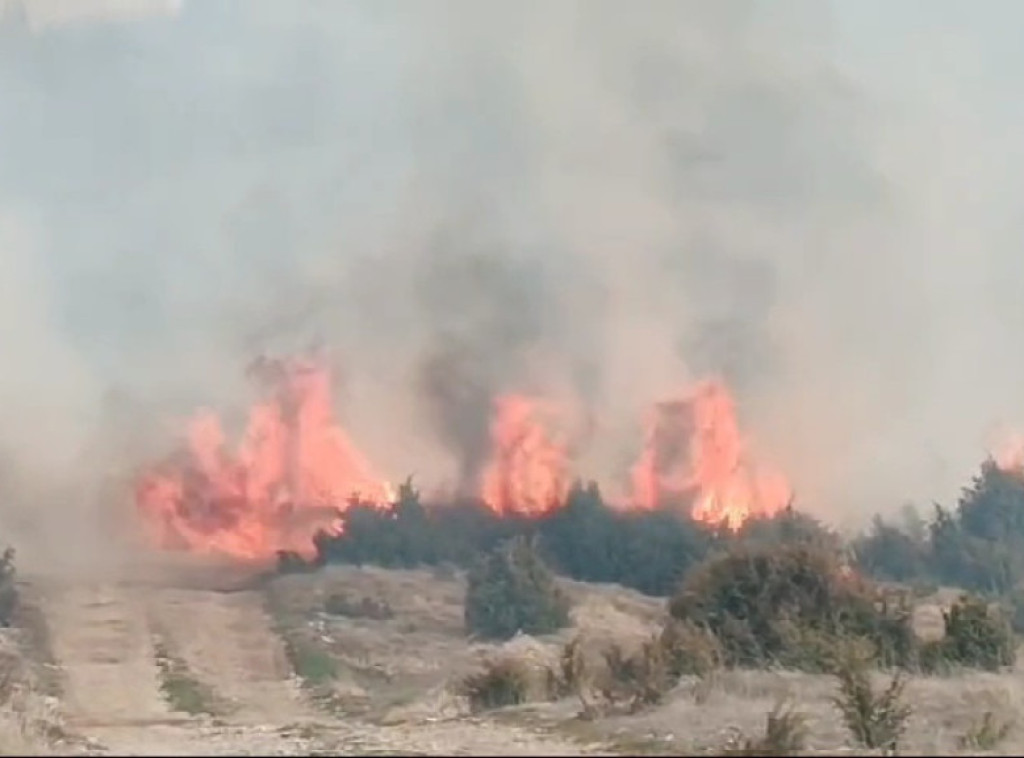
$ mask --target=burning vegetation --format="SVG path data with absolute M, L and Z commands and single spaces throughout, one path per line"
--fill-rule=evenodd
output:
M 242 559 L 262 559 L 284 550 L 310 555 L 314 533 L 339 527 L 338 516 L 354 499 L 386 506 L 393 499 L 390 486 L 372 467 L 333 418 L 329 373 L 323 364 L 310 359 L 260 360 L 250 366 L 250 374 L 262 388 L 262 399 L 251 408 L 243 438 L 235 453 L 229 450 L 219 417 L 206 409 L 195 416 L 187 428 L 184 448 L 145 473 L 138 483 L 136 502 L 154 542 L 162 548 L 224 554 Z
M 259 390 L 259 400 L 251 407 L 240 444 L 232 451 L 218 415 L 203 409 L 189 423 L 180 450 L 141 475 L 135 500 L 153 544 L 165 549 L 222 554 L 245 560 L 265 560 L 283 551 L 309 558 L 316 554 L 315 535 L 339 536 L 348 528 L 346 514 L 355 505 L 393 516 L 397 501 L 396 491 L 362 454 L 334 416 L 331 393 L 331 374 L 325 362 L 315 357 L 256 360 L 248 371 Z M 718 381 L 704 381 L 689 391 L 653 407 L 643 447 L 631 472 L 631 492 L 615 509 L 622 511 L 668 511 L 714 528 L 720 525 L 735 531 L 753 516 L 770 517 L 783 510 L 792 496 L 785 477 L 752 462 L 728 389 Z M 509 393 L 493 399 L 489 446 L 470 499 L 494 516 L 514 520 L 547 518 L 568 506 L 575 471 L 568 443 L 556 435 L 557 408 L 542 399 Z

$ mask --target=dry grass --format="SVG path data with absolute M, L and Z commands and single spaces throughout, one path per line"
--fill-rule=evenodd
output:
M 731 741 L 723 752 L 724 755 L 756 756 L 784 756 L 791 755 L 804 749 L 806 745 L 807 735 L 806 716 L 781 702 L 768 715 L 763 733 L 754 738 L 741 736 Z
M 527 663 L 532 687 L 519 706 L 480 712 L 474 717 L 488 724 L 528 723 L 530 729 L 553 730 L 584 741 L 604 741 L 612 752 L 695 754 L 720 751 L 738 732 L 757 740 L 767 735 L 766 715 L 784 701 L 803 716 L 806 753 L 867 753 L 851 734 L 832 701 L 838 690 L 835 676 L 779 670 L 729 670 L 719 667 L 713 654 L 658 701 L 631 714 L 628 700 L 608 709 L 601 693 L 610 664 L 603 651 L 619 645 L 622 660 L 636 655 L 665 621 L 664 602 L 612 586 L 563 583 L 574 599 L 573 629 L 543 638 L 520 637 L 504 644 L 467 644 L 462 629 L 462 578 L 458 573 L 438 575 L 430 571 L 405 571 L 333 566 L 318 574 L 284 577 L 271 583 L 293 613 L 294 629 L 333 659 L 339 683 L 362 688 L 376 718 L 387 723 L 459 723 L 468 713 L 466 698 L 453 696 L 459 682 L 484 668 L 483 661 L 511 657 Z M 1019 730 L 999 728 L 1024 709 L 1024 665 L 1012 673 L 960 672 L 948 677 L 909 676 L 903 681 L 903 698 L 914 705 L 899 744 L 903 753 L 960 754 L 989 750 L 1011 754 L 1024 747 Z M 380 620 L 331 616 L 322 613 L 324 600 L 332 593 L 353 589 L 390 605 L 394 618 Z M 564 693 L 566 680 L 578 683 L 577 691 L 555 701 L 544 695 L 540 673 L 546 669 L 557 672 Z M 878 672 L 867 672 L 872 694 L 881 695 L 891 681 Z M 569 677 L 562 675 L 561 656 L 568 648 L 578 670 Z M 590 706 L 593 720 L 579 720 L 580 692 Z M 931 597 L 926 613 L 939 604 Z M 994 713 L 986 728 L 984 712 Z
M 23 646 L 15 637 L 18 630 L 4 630 L 0 637 L 0 755 L 51 755 L 59 744 L 68 741 L 58 712 L 56 699 L 42 691 L 42 683 L 36 678 L 28 660 L 24 656 Z
M 985 711 L 981 718 L 972 722 L 965 733 L 958 739 L 958 745 L 962 750 L 973 751 L 977 750 L 988 751 L 994 750 L 1007 739 L 1014 725 L 1013 719 L 1001 719 L 992 711 Z

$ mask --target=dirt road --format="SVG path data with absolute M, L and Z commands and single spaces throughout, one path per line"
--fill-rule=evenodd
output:
M 31 581 L 32 592 L 47 624 L 51 657 L 61 673 L 60 703 L 66 731 L 77 739 L 60 751 L 77 754 L 168 755 L 459 754 L 524 755 L 577 755 L 594 751 L 570 740 L 513 726 L 503 727 L 471 720 L 433 720 L 384 726 L 321 711 L 305 699 L 291 672 L 282 644 L 266 612 L 263 595 L 257 589 L 227 592 L 187 582 L 144 579 L 55 581 L 38 578 Z M 171 707 L 176 698 L 168 693 L 168 660 L 188 685 L 201 688 L 202 713 L 183 713 Z
M 290 679 L 284 655 L 263 616 L 257 593 L 231 594 L 127 584 L 101 583 L 72 586 L 47 583 L 39 594 L 49 629 L 51 652 L 63 675 L 63 709 L 67 730 L 90 741 L 97 750 L 136 755 L 181 754 L 300 754 L 316 747 L 284 727 L 317 718 L 304 705 Z M 215 701 L 226 705 L 215 717 L 174 713 L 162 688 L 163 680 L 158 654 L 169 653 L 184 663 L 190 677 L 205 686 Z

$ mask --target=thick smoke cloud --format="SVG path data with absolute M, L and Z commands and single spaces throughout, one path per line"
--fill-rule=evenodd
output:
M 183 4 L 178 15 L 54 25 L 34 31 L 6 24 L 0 39 L 0 254 L 5 370 L 0 380 L 0 443 L 18 471 L 42 471 L 83 500 L 166 442 L 179 416 L 204 403 L 241 410 L 248 398 L 242 370 L 253 355 L 323 341 L 340 366 L 339 410 L 354 436 L 394 479 L 413 473 L 423 485 L 466 485 L 479 469 L 491 395 L 522 388 L 575 400 L 581 473 L 617 485 L 638 451 L 640 419 L 649 402 L 711 372 L 727 377 L 760 450 L 788 470 L 804 507 L 839 520 L 896 507 L 905 499 L 948 498 L 977 462 L 993 422 L 1019 422 L 1024 364 L 1011 351 L 1024 314 L 1011 285 L 1021 272 L 1012 223 L 1019 152 L 1008 139 L 1020 117 L 982 107 L 999 83 L 948 64 L 951 26 L 919 33 L 896 58 L 851 59 L 840 49 L 849 3 L 666 2 L 301 2 L 205 0 Z

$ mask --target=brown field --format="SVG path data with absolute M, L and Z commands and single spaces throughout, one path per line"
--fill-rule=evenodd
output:
M 283 576 L 259 584 L 250 571 L 228 570 L 220 565 L 181 562 L 137 569 L 131 582 L 92 577 L 72 582 L 28 576 L 22 583 L 23 605 L 17 626 L 0 634 L 0 659 L 3 663 L 0 753 L 9 754 L 247 754 L 684 755 L 721 753 L 732 738 L 762 734 L 768 712 L 784 701 L 806 716 L 807 753 L 857 753 L 831 701 L 835 688 L 832 678 L 781 671 L 721 671 L 703 679 L 684 678 L 660 704 L 632 714 L 619 710 L 581 719 L 581 701 L 574 693 L 550 699 L 542 672 L 557 669 L 561 647 L 578 632 L 593 649 L 609 639 L 629 646 L 658 629 L 663 603 L 618 587 L 564 583 L 574 600 L 573 628 L 541 639 L 521 637 L 499 646 L 466 639 L 462 625 L 463 578 L 455 571 L 399 571 L 335 566 L 315 574 Z M 965 673 L 947 677 L 911 678 L 906 695 L 913 709 L 902 752 L 957 755 L 987 752 L 963 746 L 962 738 L 990 712 L 995 723 L 1011 725 L 1005 737 L 989 747 L 988 754 L 1017 754 L 1024 745 L 1024 727 L 1015 724 L 1024 704 L 1024 671 L 1004 674 Z M 457 686 L 461 679 L 494 657 L 509 657 L 538 674 L 532 702 L 473 713 Z M 922 635 L 934 632 L 939 606 L 954 596 L 947 591 L 920 605 L 917 618 Z M 376 605 L 360 606 L 363 597 L 375 599 Z

